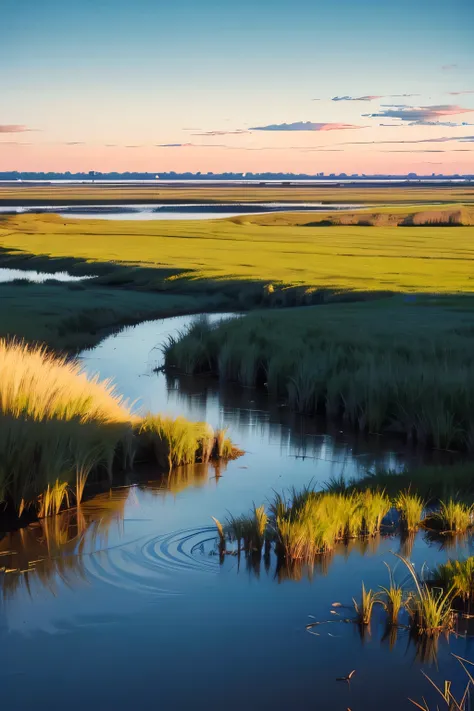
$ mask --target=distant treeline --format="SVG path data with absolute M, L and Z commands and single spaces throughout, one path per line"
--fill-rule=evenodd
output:
M 157 178 L 165 180 L 310 180 L 341 179 L 345 180 L 390 179 L 405 179 L 409 180 L 426 179 L 445 179 L 474 178 L 474 174 L 468 175 L 446 175 L 440 174 L 418 175 L 414 172 L 403 175 L 384 175 L 348 174 L 344 173 L 324 175 L 323 173 L 311 174 L 277 173 L 238 173 L 228 172 L 215 174 L 211 172 L 205 173 L 198 172 L 194 173 L 190 172 L 179 173 L 173 172 L 111 172 L 103 173 L 99 171 L 77 172 L 30 172 L 9 171 L 0 173 L 0 180 L 7 181 L 28 180 L 153 180 Z

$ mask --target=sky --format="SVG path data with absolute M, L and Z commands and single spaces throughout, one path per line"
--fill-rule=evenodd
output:
M 317 173 L 474 173 L 474 0 L 296 0 L 242 0 L 236 4 L 221 0 L 0 0 L 0 171 L 161 171 L 242 172 L 275 171 Z

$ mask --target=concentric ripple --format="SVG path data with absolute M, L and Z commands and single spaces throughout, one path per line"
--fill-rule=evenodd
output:
M 180 583 L 184 574 L 217 574 L 220 566 L 216 554 L 216 541 L 215 528 L 207 527 L 196 529 L 186 529 L 159 536 L 140 540 L 93 553 L 83 562 L 90 576 L 103 582 L 123 589 L 138 590 L 164 595 L 182 594 Z

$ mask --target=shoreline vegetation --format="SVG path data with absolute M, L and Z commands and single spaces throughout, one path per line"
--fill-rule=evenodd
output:
M 44 205 L 74 205 L 99 203 L 113 205 L 159 203 L 183 203 L 190 204 L 232 202 L 255 202 L 270 201 L 339 203 L 344 202 L 365 204 L 418 203 L 473 201 L 474 191 L 472 185 L 419 186 L 394 184 L 380 187 L 353 185 L 270 186 L 266 185 L 226 186 L 165 186 L 158 183 L 152 186 L 139 185 L 129 186 L 123 184 L 113 185 L 102 184 L 74 185 L 12 185 L 0 187 L 0 205 L 11 206 Z
M 170 338 L 165 348 L 165 365 L 188 374 L 210 373 L 247 387 L 265 387 L 273 398 L 283 401 L 292 410 L 309 415 L 320 414 L 336 421 L 346 422 L 354 429 L 375 434 L 390 432 L 401 435 L 407 441 L 438 449 L 474 452 L 474 432 L 472 418 L 474 403 L 474 322 L 472 312 L 474 300 L 468 297 L 439 300 L 435 298 L 412 302 L 400 298 L 349 304 L 329 304 L 323 307 L 312 306 L 255 313 L 211 325 L 206 320 L 198 321 L 177 338 Z
M 279 214 L 204 221 L 134 222 L 68 219 L 53 214 L 0 216 L 0 266 L 94 277 L 74 284 L 30 284 L 21 280 L 0 286 L 0 336 L 22 338 L 68 352 L 97 343 L 109 329 L 151 318 L 203 311 L 255 311 L 215 327 L 201 322 L 166 347 L 166 365 L 187 373 L 213 373 L 246 386 L 266 386 L 271 397 L 282 399 L 294 410 L 308 414 L 324 412 L 330 418 L 346 420 L 353 428 L 373 433 L 398 432 L 408 440 L 439 449 L 474 451 L 474 432 L 471 415 L 474 398 L 474 293 L 472 277 L 472 227 L 457 227 L 472 217 L 472 189 L 463 188 L 423 191 L 425 205 L 385 207 L 334 215 L 330 219 L 358 219 L 358 224 L 307 225 L 314 215 Z M 68 477 L 61 481 L 50 467 L 40 489 L 30 492 L 26 463 L 15 485 L 2 486 L 18 510 L 32 501 L 46 511 L 59 510 L 70 498 L 81 497 L 77 471 L 100 470 L 107 473 L 120 456 L 127 461 L 130 438 L 165 468 L 219 452 L 218 438 L 203 425 L 200 431 L 183 423 L 173 425 L 158 418 L 135 421 L 128 415 L 103 427 L 99 421 L 81 423 L 80 430 L 92 438 L 76 459 L 71 434 L 85 413 L 61 395 L 64 417 L 22 418 L 23 406 L 4 411 L 10 421 L 5 452 L 10 453 L 25 439 L 28 426 L 36 431 L 27 437 L 33 450 L 20 444 L 18 451 L 42 468 L 42 436 L 58 461 L 68 460 Z M 38 352 L 28 346 L 3 345 L 3 351 L 14 348 L 19 365 Z M 472 477 L 461 474 L 458 481 L 469 488 Z M 447 198 L 450 204 L 441 207 L 432 203 Z M 409 217 L 410 225 L 395 226 Z M 52 443 L 53 424 L 58 433 Z M 64 361 L 63 368 L 76 367 Z
M 41 518 L 59 513 L 62 509 L 80 505 L 89 479 L 113 481 L 114 470 L 131 468 L 136 460 L 152 462 L 162 471 L 193 462 L 235 458 L 241 454 L 222 430 L 214 431 L 210 425 L 154 415 L 141 416 L 134 414 L 128 403 L 117 393 L 110 381 L 87 376 L 78 363 L 48 352 L 43 348 L 20 343 L 0 341 L 0 503 L 6 512 L 12 512 L 21 518 L 24 513 Z
M 469 615 L 474 594 L 474 556 L 463 560 L 450 559 L 433 570 L 417 572 L 409 557 L 416 530 L 424 530 L 434 540 L 444 541 L 466 535 L 474 524 L 473 507 L 453 500 L 428 505 L 408 490 L 399 492 L 397 498 L 390 498 L 383 490 L 369 489 L 359 492 L 353 491 L 335 492 L 330 484 L 320 492 L 308 486 L 299 491 L 293 488 L 288 496 L 276 493 L 268 506 L 253 507 L 248 515 L 229 516 L 224 524 L 215 519 L 220 557 L 244 554 L 256 569 L 263 555 L 267 561 L 272 551 L 281 565 L 289 570 L 294 566 L 301 572 L 301 566 L 307 566 L 310 571 L 317 563 L 324 568 L 324 560 L 332 555 L 339 544 L 347 545 L 354 539 L 374 539 L 381 536 L 398 534 L 406 554 L 394 553 L 405 571 L 405 581 L 401 584 L 396 582 L 393 569 L 386 563 L 389 573 L 389 587 L 381 586 L 378 591 L 367 590 L 362 582 L 362 595 L 359 600 L 353 599 L 353 616 L 338 620 L 369 627 L 374 607 L 381 604 L 387 614 L 386 621 L 387 628 L 408 627 L 414 636 L 437 639 L 441 633 L 449 634 L 455 630 L 456 618 Z M 313 622 L 307 625 L 308 630 L 326 622 Z M 407 625 L 402 625 L 401 612 L 408 616 Z

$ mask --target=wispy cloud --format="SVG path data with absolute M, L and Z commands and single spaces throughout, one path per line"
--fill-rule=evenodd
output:
M 419 149 L 415 150 L 411 149 L 410 150 L 394 149 L 385 149 L 380 151 L 382 153 L 407 153 L 411 154 L 418 153 L 444 153 L 447 152 L 443 149 Z
M 28 126 L 13 124 L 8 125 L 0 125 L 0 133 L 20 133 L 27 132 L 35 130 L 27 127 Z
M 402 94 L 397 94 L 387 95 L 391 98 L 402 98 L 417 97 L 421 95 L 417 93 L 404 93 Z
M 336 102 L 347 101 L 360 101 L 367 102 L 383 98 L 385 97 L 381 95 L 368 95 L 356 97 L 349 96 L 345 96 L 338 96 L 332 97 L 332 101 Z
M 457 69 L 458 68 L 458 64 L 454 63 L 452 64 L 446 64 L 441 66 L 441 70 L 444 71 L 452 71 Z
M 474 111 L 474 109 L 465 108 L 458 105 L 448 104 L 443 105 L 436 105 L 415 107 L 403 105 L 398 105 L 390 107 L 384 108 L 380 111 L 369 114 L 364 114 L 365 117 L 376 118 L 388 118 L 410 123 L 413 125 L 430 125 L 438 119 L 446 116 L 457 115 Z
M 389 140 L 367 141 L 348 141 L 339 143 L 334 145 L 348 146 L 361 145 L 410 145 L 432 143 L 461 142 L 474 142 L 474 136 L 463 136 L 459 137 L 453 136 L 440 136 L 442 137 L 408 140 Z
M 462 91 L 454 91 L 448 92 L 448 94 L 454 96 L 465 95 L 474 94 L 474 90 L 466 90 Z
M 249 134 L 250 131 L 243 129 L 239 129 L 235 130 L 230 130 L 232 131 L 224 130 L 219 130 L 205 131 L 198 133 L 194 133 L 191 135 L 198 136 L 215 136 L 238 135 L 242 135 Z
M 179 143 L 159 144 L 155 144 L 155 147 L 162 148 L 187 148 L 191 147 L 202 148 L 230 148 L 224 144 L 203 144 L 187 142 L 185 143 Z
M 322 131 L 341 130 L 365 128 L 365 126 L 361 126 L 341 123 L 315 123 L 307 121 L 308 122 L 298 122 L 290 123 L 274 124 L 263 126 L 252 127 L 250 131 Z
M 64 145 L 73 146 L 79 145 L 83 145 L 86 143 L 82 141 L 68 141 L 64 143 Z

